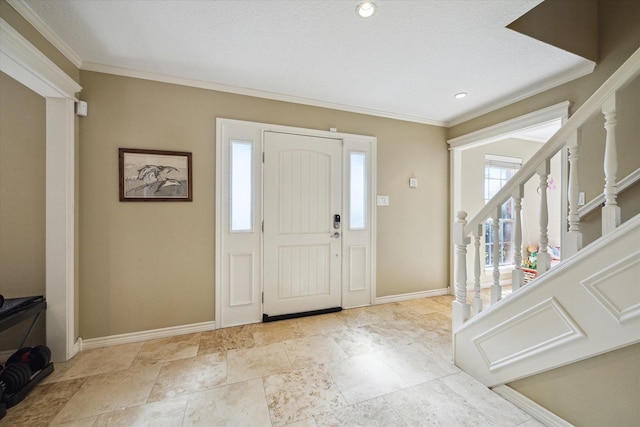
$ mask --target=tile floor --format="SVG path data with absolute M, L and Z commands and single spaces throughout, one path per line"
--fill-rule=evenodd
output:
M 451 362 L 450 313 L 452 297 L 444 296 L 347 310 L 332 314 L 231 328 L 84 351 L 68 362 L 56 365 L 54 373 L 39 385 L 0 422 L 0 426 L 284 426 L 515 426 L 530 427 L 542 425 L 455 367 Z

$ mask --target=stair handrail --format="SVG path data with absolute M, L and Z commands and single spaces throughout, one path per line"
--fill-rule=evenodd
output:
M 597 113 L 601 112 L 602 105 L 619 90 L 624 87 L 640 74 L 640 47 L 588 98 L 588 99 L 544 145 L 537 151 L 535 155 L 518 170 L 515 174 L 478 213 L 475 217 L 468 221 L 464 228 L 464 235 L 469 236 L 489 217 L 501 206 L 518 191 L 520 187 L 535 175 L 539 168 L 543 167 L 543 163 L 550 159 L 563 148 L 572 134 L 590 118 Z

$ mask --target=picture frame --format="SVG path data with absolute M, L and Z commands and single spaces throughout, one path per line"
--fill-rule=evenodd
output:
M 191 202 L 193 198 L 192 185 L 192 153 L 188 152 L 123 148 L 119 148 L 119 198 L 121 202 L 127 201 L 138 202 L 159 202 L 163 201 L 184 202 Z

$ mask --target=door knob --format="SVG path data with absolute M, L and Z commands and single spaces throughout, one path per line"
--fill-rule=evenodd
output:
M 333 235 L 329 236 L 332 238 L 338 238 L 340 237 L 340 233 L 336 231 Z

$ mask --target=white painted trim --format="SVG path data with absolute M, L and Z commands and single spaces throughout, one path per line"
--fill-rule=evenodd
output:
M 459 149 L 466 149 L 498 141 L 505 138 L 506 135 L 529 128 L 568 117 L 569 113 L 570 101 L 565 101 L 497 124 L 448 140 L 450 150 Z
M 253 89 L 233 86 L 211 82 L 130 69 L 88 62 L 83 62 L 81 69 L 91 71 L 121 76 L 173 84 L 190 87 L 236 94 L 272 100 L 306 105 L 379 117 L 437 126 L 446 127 L 448 123 L 421 117 L 413 116 L 349 105 L 341 104 L 318 100 Z
M 443 288 L 432 290 L 415 292 L 395 295 L 379 297 L 375 299 L 375 305 L 382 304 L 398 302 L 411 300 L 445 295 L 449 295 L 449 287 Z
M 492 390 L 510 402 L 530 415 L 538 421 L 548 427 L 574 427 L 573 425 L 535 402 L 507 385 L 503 385 L 492 388 Z
M 47 344 L 52 352 L 52 361 L 69 360 L 75 353 L 74 341 L 75 337 L 75 125 L 74 105 L 75 96 L 82 88 L 4 20 L 0 19 L 0 70 L 46 99 L 46 248 L 45 266 L 47 307 L 46 314 Z
M 604 193 L 601 193 L 583 206 L 579 208 L 578 212 L 581 219 L 595 209 L 601 206 L 605 201 L 604 197 Z M 630 187 L 634 184 L 640 180 L 640 167 L 627 176 L 619 181 L 617 184 L 618 194 Z
M 578 66 L 568 73 L 564 73 L 559 76 L 540 83 L 534 84 L 530 89 L 520 92 L 515 96 L 507 97 L 487 105 L 455 119 L 448 123 L 449 128 L 491 112 L 515 103 L 577 79 L 592 73 L 597 63 L 590 61 L 589 62 Z
M 525 129 L 560 120 L 564 124 L 568 117 L 570 102 L 565 101 L 488 127 L 448 140 L 450 152 L 450 194 L 451 201 L 450 224 L 455 221 L 457 212 L 463 208 L 461 197 L 462 186 L 461 154 L 464 150 L 504 139 L 508 135 Z M 454 249 L 453 238 L 450 237 L 449 249 L 450 253 L 450 282 L 454 283 Z M 566 205 L 566 190 L 561 195 L 561 205 Z M 561 174 L 564 178 L 566 174 L 566 162 L 563 162 Z
M 199 323 L 177 326 L 137 332 L 83 340 L 82 337 L 78 339 L 79 346 L 81 351 L 98 348 L 131 343 L 156 339 L 165 338 L 188 334 L 216 330 L 216 322 L 202 322 Z
M 223 257 L 222 238 L 223 234 L 222 225 L 222 210 L 224 205 L 222 184 L 224 171 L 221 163 L 223 159 L 222 152 L 222 130 L 225 125 L 231 125 L 249 127 L 259 129 L 264 133 L 268 131 L 326 138 L 367 142 L 371 144 L 372 168 L 372 194 L 376 195 L 377 171 L 377 137 L 371 136 L 296 127 L 224 118 L 216 118 L 216 185 L 215 230 L 216 234 L 215 241 L 216 252 L 215 261 L 215 318 L 221 328 L 220 315 L 222 311 L 222 285 Z M 372 256 L 371 283 L 371 304 L 374 304 L 376 292 L 376 230 L 377 230 L 375 197 L 371 197 L 370 203 L 372 227 L 371 248 Z
M 33 91 L 44 97 L 68 98 L 75 99 L 75 93 L 82 91 L 81 86 L 70 77 L 5 21 L 0 18 L 0 70 L 26 86 Z
M 6 1 L 48 41 L 55 47 L 70 61 L 77 67 L 80 68 L 83 60 L 31 9 L 31 7 L 22 0 L 8 0 Z

